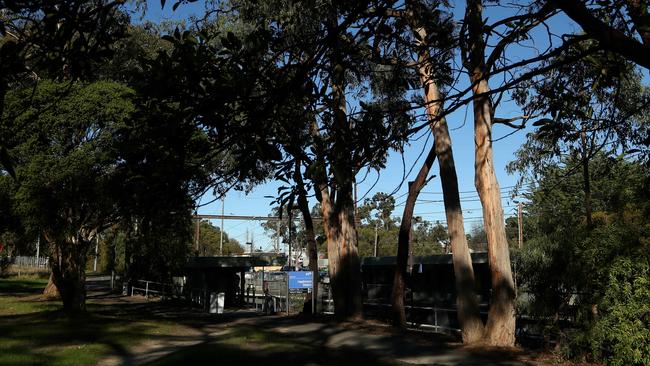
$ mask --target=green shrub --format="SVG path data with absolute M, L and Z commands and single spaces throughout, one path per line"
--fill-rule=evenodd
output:
M 599 316 L 593 328 L 591 340 L 591 348 L 595 357 L 603 360 L 606 365 L 650 365 L 650 265 L 647 258 L 622 258 L 613 262 L 609 272 L 608 283 L 602 300 L 599 307 Z

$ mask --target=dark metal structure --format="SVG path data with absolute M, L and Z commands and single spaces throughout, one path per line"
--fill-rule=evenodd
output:
M 457 329 L 455 279 L 452 258 L 452 254 L 427 256 L 413 257 L 407 271 L 405 301 L 408 321 L 415 324 L 429 324 L 441 329 Z M 362 261 L 363 292 L 365 312 L 374 317 L 389 319 L 390 301 L 394 273 L 396 262 L 396 257 L 364 257 Z M 476 293 L 480 298 L 481 310 L 487 312 L 490 298 L 490 274 L 487 253 L 471 253 L 475 277 Z
M 186 292 L 192 301 L 203 306 L 210 293 L 225 293 L 225 307 L 243 306 L 246 286 L 245 273 L 251 271 L 254 267 L 277 266 L 284 263 L 281 257 L 276 257 L 265 255 L 256 255 L 252 256 L 204 257 L 190 257 L 185 267 L 186 285 Z

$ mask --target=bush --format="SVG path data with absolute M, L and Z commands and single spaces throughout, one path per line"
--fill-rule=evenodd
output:
M 9 259 L 4 253 L 0 255 L 0 277 L 3 277 L 7 275 L 7 273 L 9 265 Z
M 599 317 L 594 325 L 591 340 L 591 348 L 595 357 L 603 360 L 606 365 L 650 365 L 650 264 L 647 258 L 623 258 L 615 261 L 610 268 L 608 281 L 604 296 L 599 307 Z

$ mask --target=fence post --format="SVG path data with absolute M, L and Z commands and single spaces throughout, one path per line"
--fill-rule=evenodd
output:
M 434 326 L 436 331 L 439 331 L 437 316 L 437 308 L 435 307 L 433 308 L 434 312 Z
M 145 294 L 146 297 L 148 298 L 148 297 L 149 281 L 145 281 L 146 285 Z

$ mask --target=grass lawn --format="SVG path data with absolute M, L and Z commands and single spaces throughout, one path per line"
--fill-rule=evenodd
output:
M 60 302 L 42 300 L 40 293 L 48 280 L 33 278 L 9 278 L 0 280 L 0 365 L 7 366 L 40 365 L 94 365 L 101 359 L 109 355 L 127 353 L 129 347 L 141 341 L 158 337 L 162 337 L 175 331 L 176 324 L 155 320 L 147 320 L 123 319 L 106 315 L 111 313 L 110 305 L 101 305 L 92 300 L 88 300 L 89 313 L 72 319 L 62 314 Z M 101 309 L 101 314 L 96 312 Z

